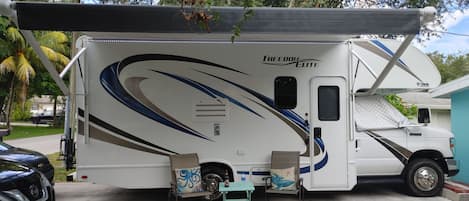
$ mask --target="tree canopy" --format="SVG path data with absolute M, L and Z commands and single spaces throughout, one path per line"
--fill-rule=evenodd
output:
M 28 96 L 28 92 L 31 87 L 31 82 L 35 77 L 41 80 L 45 80 L 51 84 L 45 85 L 36 82 L 33 86 L 40 90 L 39 94 L 43 94 L 44 90 L 49 90 L 52 95 L 58 96 L 60 92 L 51 80 L 50 76 L 44 73 L 45 70 L 37 55 L 26 42 L 21 33 L 11 21 L 7 17 L 0 16 L 0 86 L 2 87 L 0 91 L 0 106 L 1 112 L 5 114 L 8 128 L 10 121 L 10 115 L 12 111 L 13 102 L 18 101 L 24 111 L 24 104 Z M 35 36 L 41 45 L 41 49 L 58 70 L 61 70 L 69 61 L 68 57 L 64 55 L 70 53 L 70 44 L 67 35 L 61 32 L 35 32 Z
M 436 52 L 435 52 L 428 54 L 429 56 L 437 67 L 440 73 L 442 78 L 441 82 L 442 84 L 458 78 L 463 76 L 469 74 L 469 54 L 461 55 L 453 54 L 455 55 L 444 55 L 440 53 Z

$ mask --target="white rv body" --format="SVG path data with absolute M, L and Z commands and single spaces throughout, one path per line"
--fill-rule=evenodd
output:
M 82 37 L 79 43 L 87 48 L 76 71 L 78 130 L 76 138 L 77 146 L 77 175 L 80 180 L 128 188 L 169 188 L 170 172 L 168 155 L 180 153 L 198 153 L 202 166 L 218 164 L 228 168 L 236 181 L 245 176 L 257 185 L 264 185 L 262 178 L 268 175 L 272 150 L 299 151 L 304 155 L 300 158 L 301 173 L 305 188 L 310 191 L 331 190 L 351 190 L 357 182 L 357 176 L 398 175 L 403 171 L 404 166 L 399 159 L 372 137 L 356 129 L 354 113 L 355 93 L 372 85 L 373 74 L 379 74 L 390 57 L 382 56 L 397 49 L 399 41 L 346 40 L 301 42 L 251 41 L 233 43 L 205 40 L 180 40 L 176 41 L 153 39 L 103 39 L 99 37 Z M 439 75 L 433 64 L 425 71 L 421 71 L 417 61 L 430 61 L 422 52 L 410 47 L 410 56 L 405 54 L 378 91 L 383 93 L 408 89 L 427 89 L 439 84 Z M 294 109 L 279 109 L 274 104 L 275 82 L 278 77 L 295 77 L 297 85 L 297 100 Z M 318 90 L 322 87 L 338 88 L 338 119 L 320 119 L 318 109 L 325 106 L 319 106 Z M 383 135 L 405 129 L 398 124 L 384 131 L 373 131 Z M 359 147 L 358 143 L 373 141 L 369 146 Z M 314 135 L 314 128 L 320 128 L 320 137 Z M 449 150 L 449 144 L 436 148 Z M 451 158 L 452 154 L 446 151 L 443 156 Z M 390 164 L 389 168 L 382 168 L 381 164 Z M 408 141 L 403 147 L 414 146 Z
M 351 189 L 356 184 L 351 118 L 351 98 L 347 93 L 350 89 L 350 43 L 342 41 L 338 42 L 284 43 L 260 42 L 232 43 L 226 42 L 143 41 L 114 41 L 86 39 L 87 48 L 77 80 L 85 80 L 79 86 L 84 86 L 88 90 L 78 89 L 77 94 L 87 94 L 78 98 L 79 121 L 80 129 L 77 139 L 77 166 L 78 178 L 87 175 L 87 181 L 114 185 L 127 188 L 160 188 L 169 186 L 169 166 L 167 154 L 198 152 L 202 164 L 212 162 L 225 164 L 231 168 L 236 179 L 241 174 L 249 174 L 249 178 L 258 184 L 262 184 L 262 178 L 268 170 L 272 150 L 300 151 L 303 155 L 313 155 L 314 151 L 318 152 L 315 157 L 301 157 L 302 175 L 306 189 L 343 190 Z M 307 119 L 306 113 L 311 114 L 317 113 L 310 98 L 315 92 L 311 87 L 319 84 L 340 86 L 340 121 L 320 123 L 315 118 Z M 296 78 L 299 96 L 295 110 L 279 111 L 270 105 L 274 94 L 273 83 L 278 76 L 292 76 Z M 106 89 L 108 82 L 106 75 L 115 63 L 136 55 L 145 55 L 149 57 L 129 64 L 119 73 L 118 82 L 127 90 L 119 93 L 117 88 Z M 314 147 L 315 140 L 310 138 L 309 132 L 304 125 L 306 121 L 322 127 L 324 145 Z M 137 100 L 155 113 L 147 114 L 131 106 Z M 121 100 L 115 96 L 124 94 L 131 95 L 129 100 Z M 161 114 L 167 119 L 160 122 L 151 115 Z M 122 135 L 117 129 L 136 137 L 131 139 Z M 123 147 L 121 142 L 111 136 L 124 140 L 127 144 Z M 90 119 L 85 119 L 86 113 L 90 115 Z M 174 122 L 172 127 L 166 121 Z M 310 171 L 316 166 L 317 171 Z

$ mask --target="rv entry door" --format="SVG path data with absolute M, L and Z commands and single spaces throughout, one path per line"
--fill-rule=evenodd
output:
M 342 77 L 314 77 L 311 82 L 311 138 L 310 142 L 312 148 L 311 152 L 312 160 L 311 169 L 312 173 L 311 184 L 313 190 L 344 189 L 348 187 L 348 158 L 347 154 L 348 146 L 348 131 L 347 126 L 348 118 L 348 107 L 346 94 L 346 79 Z

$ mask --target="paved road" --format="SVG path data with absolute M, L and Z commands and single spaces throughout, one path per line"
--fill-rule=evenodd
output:
M 130 190 L 100 185 L 85 183 L 56 183 L 55 188 L 57 201 L 162 201 L 167 200 L 167 190 Z M 442 197 L 421 198 L 408 196 L 404 194 L 404 190 L 399 187 L 403 185 L 389 184 L 367 184 L 357 186 L 352 192 L 308 192 L 305 197 L 305 201 L 402 201 L 449 201 Z M 283 196 L 279 197 L 270 197 L 269 201 L 295 201 L 298 199 L 294 196 Z M 264 201 L 263 190 L 256 190 L 254 194 L 253 201 Z M 203 201 L 200 199 L 183 199 L 188 201 L 197 200 Z
M 7 140 L 5 141 L 6 143 L 16 147 L 19 147 L 32 150 L 37 151 L 43 154 L 51 154 L 57 152 L 59 152 L 59 146 L 61 135 L 62 134 L 58 134 L 56 135 L 52 135 L 36 137 L 26 138 L 14 140 Z

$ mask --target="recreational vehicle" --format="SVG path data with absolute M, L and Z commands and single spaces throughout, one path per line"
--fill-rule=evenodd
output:
M 403 176 L 412 194 L 420 196 L 434 196 L 441 190 L 446 175 L 451 176 L 457 172 L 451 146 L 453 136 L 450 132 L 425 126 L 429 116 L 422 109 L 420 125 L 413 124 L 383 99 L 383 95 L 396 92 L 432 89 L 440 84 L 440 76 L 435 66 L 425 54 L 409 45 L 421 25 L 432 20 L 435 13 L 433 8 L 398 10 L 357 9 L 287 9 L 265 8 L 254 9 L 254 15 L 243 25 L 241 37 L 233 42 L 229 40 L 231 29 L 243 13 L 243 8 L 213 8 L 223 20 L 209 25 L 212 33 L 192 33 L 196 28 L 180 17 L 178 8 L 164 7 L 51 4 L 17 2 L 9 14 L 17 19 L 24 35 L 32 45 L 35 41 L 27 30 L 36 29 L 83 31 L 84 35 L 77 42 L 78 54 L 71 60 L 75 65 L 71 93 L 58 78 L 65 74 L 51 71 L 64 93 L 69 95 L 68 106 L 74 115 L 68 115 L 68 125 L 75 125 L 76 129 L 66 129 L 64 152 L 69 167 L 76 158 L 77 179 L 84 181 L 128 188 L 168 188 L 170 183 L 169 155 L 185 153 L 197 153 L 200 159 L 202 174 L 208 185 L 217 185 L 227 171 L 231 181 L 246 178 L 257 185 L 263 185 L 262 178 L 269 174 L 271 151 L 301 151 L 300 171 L 305 189 L 310 191 L 351 190 L 360 176 Z M 381 34 L 385 33 L 409 35 L 403 41 L 358 39 L 357 34 Z M 149 19 L 168 19 L 151 21 L 131 21 L 142 15 Z M 79 19 L 59 13 L 81 13 Z M 120 14 L 111 16 L 112 11 Z

